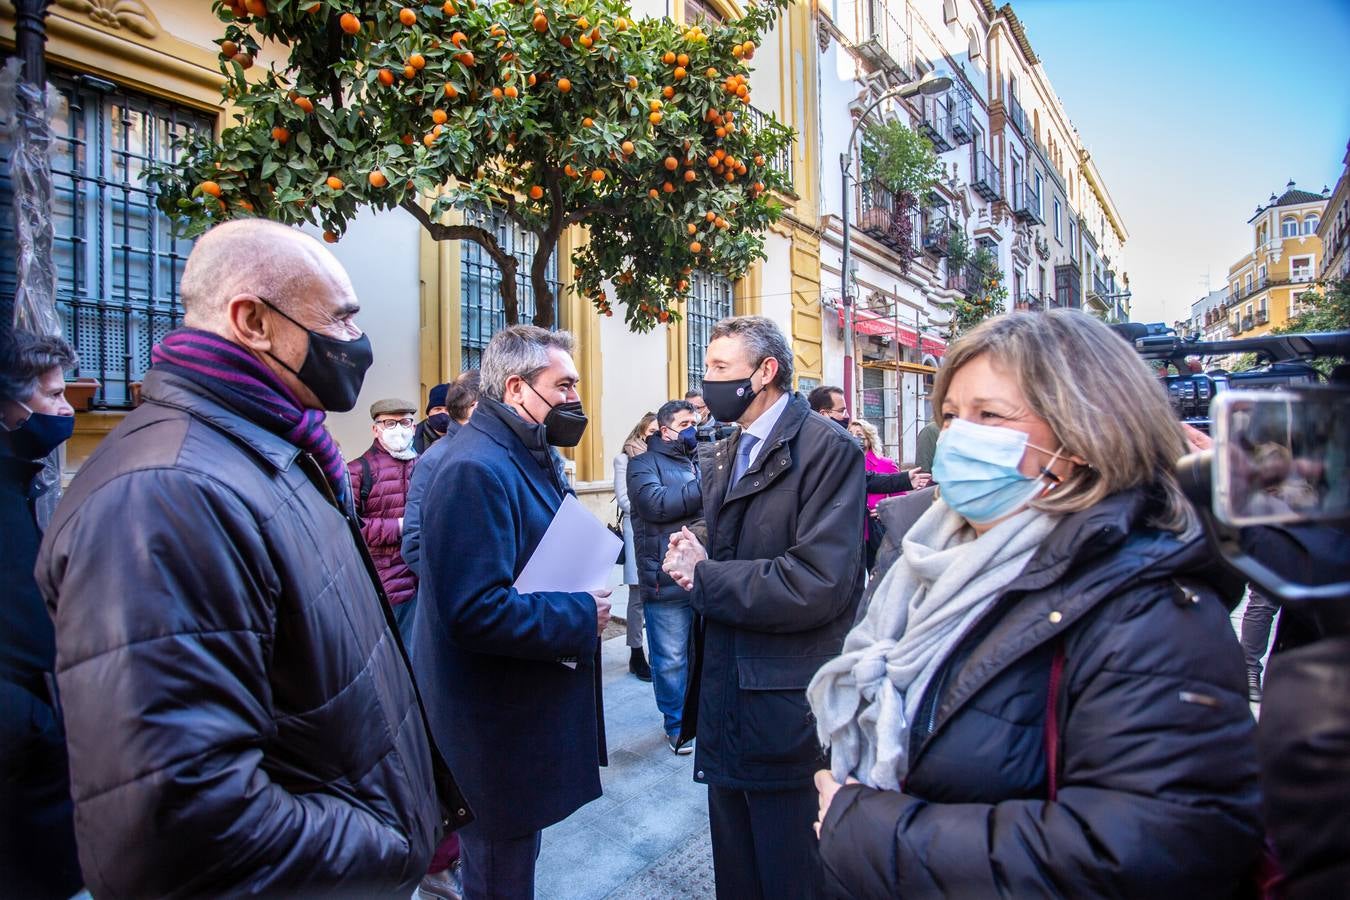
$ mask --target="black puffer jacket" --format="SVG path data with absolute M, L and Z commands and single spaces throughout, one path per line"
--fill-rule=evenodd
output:
M 1252 718 L 1247 704 L 1244 663 L 1200 536 L 1184 539 L 1145 527 L 1145 498 L 1129 492 L 1062 521 L 1019 578 L 959 642 L 923 697 L 912 733 L 910 772 L 901 792 L 847 785 L 836 794 L 823 827 L 821 853 L 832 894 L 853 897 L 1231 897 L 1256 861 L 1260 841 L 1259 794 Z M 1057 799 L 1048 802 L 1046 719 L 1049 675 L 1057 648 L 1063 655 L 1057 719 L 1059 767 Z
M 703 511 L 701 489 L 695 458 L 677 442 L 668 442 L 655 433 L 647 439 L 648 451 L 628 461 L 627 485 L 632 514 L 640 591 L 643 602 L 664 601 L 688 601 L 688 595 L 662 569 L 670 535 L 679 532 L 683 526 L 694 526 L 701 520 Z
M 286 441 L 246 420 L 192 382 L 152 370 L 144 383 L 145 404 L 129 415 L 84 464 L 58 508 L 38 560 L 37 576 L 56 623 L 58 680 L 68 734 L 80 862 L 94 897 L 139 898 L 238 895 L 408 897 L 424 873 L 441 826 L 432 749 L 407 664 L 390 626 L 391 619 L 350 518 L 337 508 L 317 464 Z M 441 795 L 453 815 L 466 816 L 452 782 L 443 782 Z

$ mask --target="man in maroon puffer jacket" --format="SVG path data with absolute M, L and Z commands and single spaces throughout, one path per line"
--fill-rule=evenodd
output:
M 347 464 L 362 533 L 397 619 L 410 607 L 405 604 L 416 594 L 417 578 L 405 563 L 400 552 L 405 504 L 416 454 L 412 447 L 416 406 L 404 400 L 384 399 L 371 405 L 373 445 L 361 456 Z

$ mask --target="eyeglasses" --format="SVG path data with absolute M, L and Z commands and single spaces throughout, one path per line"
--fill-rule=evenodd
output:
M 375 424 L 383 430 L 388 430 L 397 426 L 410 427 L 414 426 L 414 420 L 410 417 L 405 417 L 400 419 L 384 419 L 378 420 Z

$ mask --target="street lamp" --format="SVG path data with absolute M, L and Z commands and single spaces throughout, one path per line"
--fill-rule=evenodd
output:
M 859 129 L 873 110 L 887 100 L 908 98 L 917 95 L 929 96 L 945 92 L 953 86 L 951 78 L 931 71 L 918 80 L 887 90 L 862 112 L 850 133 L 845 152 L 840 158 L 842 196 L 841 201 L 842 236 L 841 289 L 845 320 L 845 333 L 844 390 L 847 408 L 852 416 L 854 401 L 854 367 L 855 341 L 852 298 L 849 283 L 850 246 L 849 225 L 849 174 L 852 162 L 854 144 Z

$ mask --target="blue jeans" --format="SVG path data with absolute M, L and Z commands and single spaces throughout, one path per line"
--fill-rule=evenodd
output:
M 680 728 L 688 675 L 692 612 L 687 599 L 678 601 L 650 600 L 644 604 L 644 611 L 656 703 L 664 718 L 664 727 L 668 735 L 677 734 Z

